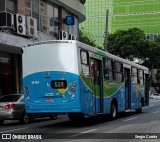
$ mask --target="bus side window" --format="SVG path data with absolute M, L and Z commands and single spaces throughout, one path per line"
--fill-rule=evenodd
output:
M 81 59 L 81 67 L 83 75 L 87 78 L 90 76 L 89 63 L 89 55 L 87 51 L 81 50 L 80 54 L 82 55 L 80 55 Z
M 138 80 L 137 79 L 137 68 L 132 68 L 132 82 L 133 84 L 137 84 Z
M 104 79 L 108 80 L 113 81 L 113 74 L 114 76 L 113 72 L 114 74 L 113 67 L 113 61 L 110 59 L 106 58 L 105 57 L 103 61 L 104 73 Z
M 142 70 L 138 70 L 138 83 L 142 85 L 144 85 L 144 74 Z
M 124 81 L 123 80 L 123 64 L 118 62 L 115 62 L 114 67 L 115 65 L 115 81 L 120 82 Z

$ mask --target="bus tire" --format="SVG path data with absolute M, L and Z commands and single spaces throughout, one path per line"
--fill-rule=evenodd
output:
M 0 125 L 3 125 L 4 124 L 4 120 L 0 120 Z
M 140 107 L 137 109 L 136 110 L 137 113 L 142 113 L 142 108 L 144 105 L 144 98 L 142 96 L 140 103 Z
M 50 117 L 51 120 L 56 120 L 58 115 L 56 114 L 52 114 Z
M 28 124 L 31 120 L 28 115 L 24 112 L 21 117 L 20 122 L 23 124 Z
M 142 103 L 140 103 L 140 108 L 136 109 L 136 113 L 142 113 Z
M 114 101 L 112 101 L 110 111 L 110 116 L 111 120 L 112 120 L 116 119 L 118 110 L 117 109 L 117 103 Z
M 82 113 L 68 113 L 68 117 L 70 120 L 71 121 L 79 121 L 83 119 L 84 119 L 84 114 Z

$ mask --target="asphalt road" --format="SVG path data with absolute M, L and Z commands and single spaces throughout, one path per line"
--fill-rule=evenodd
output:
M 97 142 L 101 141 L 122 142 L 127 141 L 131 142 L 138 141 L 156 142 L 160 141 L 160 100 L 156 100 L 152 99 L 150 102 L 150 106 L 143 108 L 143 113 L 139 114 L 135 113 L 134 111 L 125 113 L 120 113 L 117 119 L 113 121 L 109 120 L 107 116 L 91 117 L 86 117 L 83 121 L 75 123 L 69 121 L 68 117 L 64 115 L 60 115 L 57 120 L 49 120 L 49 118 L 38 119 L 34 120 L 31 124 L 23 125 L 17 121 L 8 121 L 2 126 L 0 126 L 0 131 L 1 135 L 4 134 L 11 134 L 12 139 L 25 139 L 40 138 L 36 140 L 26 140 L 29 141 L 40 141 L 44 142 L 49 141 L 61 142 L 62 141 L 67 142 L 65 141 L 71 142 L 86 141 L 93 142 L 93 141 Z M 26 141 L 24 140 L 17 140 L 20 141 Z M 1 141 L 7 141 L 5 140 L 0 140 Z

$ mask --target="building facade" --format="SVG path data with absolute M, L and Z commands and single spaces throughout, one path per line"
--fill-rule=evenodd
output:
M 86 9 L 86 18 L 85 22 L 81 23 L 80 25 L 80 29 L 84 30 L 88 35 L 90 37 L 95 40 L 97 45 L 102 47 L 103 45 L 105 33 L 106 27 L 106 10 L 108 9 L 110 13 L 112 11 L 113 1 L 114 0 L 87 0 L 85 5 Z M 112 17 L 109 17 L 108 24 L 110 28 L 111 26 L 111 22 L 110 18 Z
M 86 9 L 86 20 L 85 22 L 81 24 L 81 28 L 88 32 L 92 38 L 94 38 L 99 46 L 103 46 L 104 39 L 104 35 L 106 23 L 106 12 L 107 8 L 109 10 L 108 27 L 108 31 L 109 33 L 113 33 L 118 30 L 126 30 L 129 28 L 136 27 L 140 29 L 145 32 L 146 36 L 146 38 L 150 40 L 154 40 L 160 33 L 160 21 L 159 23 L 160 17 L 160 1 L 158 0 L 98 0 L 100 1 L 94 0 L 87 0 L 86 5 L 85 3 Z
M 21 57 L 22 52 L 21 47 L 33 42 L 38 41 L 50 40 L 57 39 L 61 40 L 66 39 L 78 38 L 78 34 L 79 24 L 85 20 L 85 8 L 84 6 L 85 0 L 42 0 L 1 0 L 0 9 L 0 96 L 12 93 L 22 93 L 22 55 Z

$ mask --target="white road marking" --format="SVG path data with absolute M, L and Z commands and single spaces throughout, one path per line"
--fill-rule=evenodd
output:
M 93 129 L 91 130 L 90 130 L 82 132 L 80 133 L 87 133 L 98 130 L 99 129 Z
M 122 121 L 129 121 L 137 118 L 139 117 L 135 117 L 128 119 Z
M 9 132 L 16 131 L 24 129 L 27 129 L 29 127 L 24 128 L 16 129 L 5 131 L 0 132 L 1 133 L 5 133 Z
M 160 111 L 154 111 L 156 112 L 152 112 L 154 113 L 158 113 Z
M 81 132 L 77 134 L 72 135 L 71 137 L 79 136 L 79 135 L 87 133 L 98 130 L 99 129 L 91 129 L 93 130 L 89 130 L 87 131 Z

